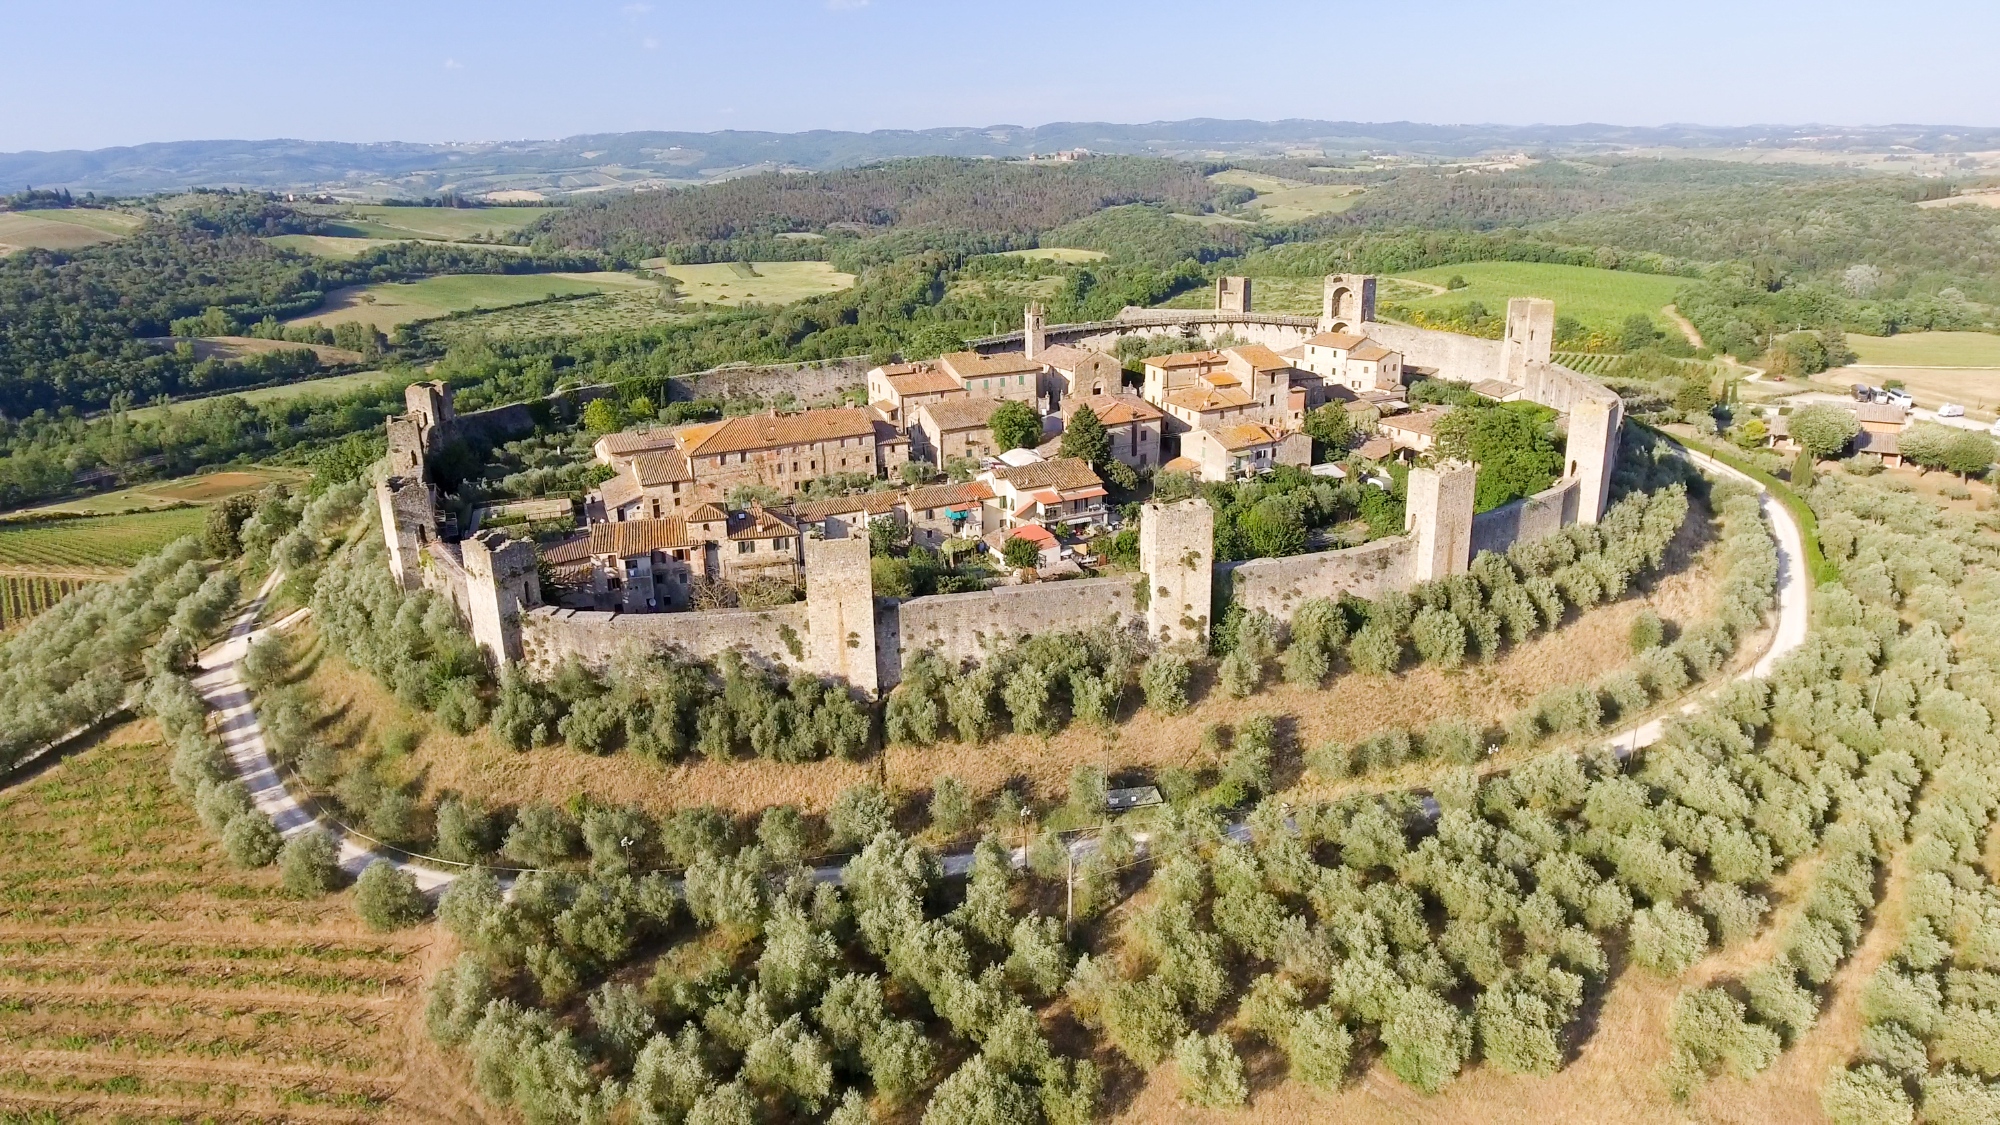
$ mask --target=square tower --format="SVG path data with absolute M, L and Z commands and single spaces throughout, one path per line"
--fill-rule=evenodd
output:
M 1552 351 L 1555 319 L 1554 301 L 1534 298 L 1511 298 L 1508 303 L 1504 335 L 1502 342 L 1502 379 L 1517 386 L 1526 386 L 1528 382 L 1527 370 L 1531 363 L 1549 363 Z
M 1217 277 L 1215 295 L 1215 308 L 1218 312 L 1246 314 L 1252 312 L 1252 284 L 1250 278 L 1238 276 Z
M 1322 311 L 1317 328 L 1321 332 L 1360 333 L 1362 324 L 1375 320 L 1376 292 L 1376 279 L 1370 275 L 1342 274 L 1326 276 L 1324 280 Z
M 1566 449 L 1566 474 L 1579 480 L 1577 521 L 1586 524 L 1595 524 L 1600 520 L 1606 508 L 1618 451 L 1618 437 L 1622 421 L 1622 401 L 1615 394 L 1607 393 L 1578 399 L 1572 404 L 1568 417 Z
M 1149 503 L 1143 506 L 1139 536 L 1140 570 L 1148 584 L 1146 622 L 1149 638 L 1163 646 L 1185 645 L 1205 649 L 1208 642 L 1212 609 L 1214 512 L 1206 500 L 1197 498 L 1169 503 Z
M 1410 581 L 1421 582 L 1465 572 L 1469 569 L 1477 466 L 1461 461 L 1444 461 L 1432 468 L 1412 468 L 1407 479 L 1406 531 L 1415 541 Z
M 522 660 L 521 613 L 541 603 L 536 551 L 530 543 L 514 540 L 503 530 L 487 529 L 462 542 L 461 549 L 466 578 L 467 614 L 473 638 L 498 667 Z
M 865 535 L 852 535 L 840 538 L 805 538 L 804 543 L 807 624 L 812 668 L 821 675 L 842 677 L 854 689 L 870 699 L 876 697 L 879 681 L 869 538 Z

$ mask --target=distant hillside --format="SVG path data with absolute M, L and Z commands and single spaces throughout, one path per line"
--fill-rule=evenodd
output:
M 377 197 L 456 191 L 471 194 L 510 190 L 558 193 L 701 182 L 766 168 L 834 169 L 902 156 L 1014 157 L 1080 147 L 1099 152 L 1171 156 L 1258 157 L 1315 149 L 1330 159 L 1380 153 L 1455 159 L 1523 150 L 1594 154 L 1642 149 L 1781 149 L 1841 152 L 1953 153 L 2000 149 L 2000 129 L 1923 126 L 1632 127 L 1597 124 L 1522 126 L 1195 119 L 1134 125 L 1086 122 L 867 132 L 643 132 L 585 135 L 561 139 L 466 144 L 348 143 L 283 140 L 180 141 L 100 150 L 0 154 L 0 186 L 67 187 L 74 191 L 139 193 L 195 186 L 336 190 Z

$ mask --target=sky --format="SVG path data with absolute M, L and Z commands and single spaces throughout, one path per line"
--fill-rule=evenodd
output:
M 1523 124 L 2000 124 L 2000 85 L 1991 66 L 2000 39 L 2000 1 L 1953 0 L 1894 7 L 1843 0 L 1424 2 L 1266 0 L 1105 2 L 1086 0 L 638 0 L 243 2 L 239 0 L 0 0 L 0 27 L 13 45 L 0 78 L 0 151 L 105 147 L 165 140 L 280 137 L 344 141 L 483 141 L 650 129 L 862 130 L 1089 120 L 1135 122 L 1200 117 Z

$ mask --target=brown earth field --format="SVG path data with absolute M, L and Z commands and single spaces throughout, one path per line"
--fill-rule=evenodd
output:
M 170 754 L 150 722 L 130 724 L 0 794 L 0 1026 L 0 1121 L 460 1122 L 480 1119 L 468 1095 L 460 1094 L 422 1029 L 420 984 L 444 963 L 434 927 L 385 934 L 366 931 L 354 914 L 351 889 L 316 901 L 287 897 L 273 867 L 248 872 L 232 865 L 166 776 Z
M 358 352 L 333 346 L 239 336 L 185 338 L 194 347 L 197 359 L 233 360 L 256 354 L 264 354 L 293 349 L 311 350 L 322 364 L 337 366 L 358 364 L 365 358 Z M 148 342 L 170 346 L 183 342 L 183 337 L 155 337 Z
M 380 746 L 392 729 L 418 733 L 418 746 L 394 766 L 401 776 L 420 780 L 428 798 L 450 789 L 495 807 L 583 792 L 600 801 L 635 803 L 657 812 L 706 803 L 747 814 L 781 802 L 823 813 L 844 787 L 881 779 L 905 795 L 923 794 L 940 775 L 954 774 L 980 795 L 1011 784 L 1047 801 L 1063 797 L 1071 771 L 1080 762 L 1097 762 L 1112 772 L 1213 764 L 1198 758 L 1202 730 L 1210 723 L 1232 725 L 1258 713 L 1289 717 L 1280 729 L 1294 747 L 1307 748 L 1329 740 L 1355 741 L 1387 727 L 1419 728 L 1439 718 L 1464 716 L 1495 723 L 1551 687 L 1597 678 L 1629 662 L 1629 624 L 1646 607 L 1673 623 L 1693 624 L 1708 614 L 1718 565 L 1705 543 L 1709 523 L 1691 519 L 1672 549 L 1663 575 L 1616 602 L 1574 617 L 1561 628 L 1506 651 L 1492 663 L 1447 672 L 1421 667 L 1386 679 L 1345 673 L 1318 691 L 1284 684 L 1273 671 L 1264 691 L 1246 700 L 1233 700 L 1197 679 L 1200 704 L 1181 717 L 1164 717 L 1128 702 L 1126 720 L 1108 733 L 1076 725 L 1049 739 L 1008 734 L 977 746 L 947 743 L 927 748 L 897 746 L 863 761 L 790 764 L 748 759 L 720 763 L 698 758 L 667 766 L 622 753 L 599 757 L 552 745 L 518 753 L 493 745 L 484 731 L 454 736 L 398 702 L 371 676 L 316 648 L 309 626 L 301 637 L 301 652 L 311 649 L 309 683 L 337 718 L 336 737 L 350 745 Z M 1411 778 L 1376 774 L 1356 784 L 1406 784 Z

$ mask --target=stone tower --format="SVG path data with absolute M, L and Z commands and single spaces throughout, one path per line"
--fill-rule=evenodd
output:
M 1376 278 L 1367 275 L 1344 274 L 1326 276 L 1324 280 L 1322 311 L 1318 326 L 1320 332 L 1337 331 L 1360 333 L 1362 324 L 1375 320 L 1376 292 Z
M 1615 394 L 1607 393 L 1579 398 L 1570 405 L 1566 448 L 1567 474 L 1579 480 L 1577 519 L 1579 523 L 1594 524 L 1600 520 L 1607 506 L 1613 471 L 1617 456 L 1619 431 L 1622 424 L 1622 402 Z
M 1445 461 L 1432 468 L 1413 468 L 1407 482 L 1406 531 L 1414 540 L 1411 582 L 1421 582 L 1465 572 L 1469 569 L 1477 467 L 1462 461 Z
M 1252 284 L 1250 278 L 1238 276 L 1217 277 L 1215 295 L 1215 308 L 1218 312 L 1246 314 L 1252 312 Z
M 1140 569 L 1150 586 L 1145 614 L 1149 638 L 1164 646 L 1184 645 L 1205 649 L 1208 641 L 1212 608 L 1214 513 L 1207 501 L 1199 498 L 1170 503 L 1148 503 L 1143 507 L 1139 537 Z
M 807 621 L 813 670 L 822 675 L 841 677 L 866 697 L 873 699 L 880 687 L 868 536 L 852 535 L 841 538 L 808 538 L 804 541 Z
M 1502 367 L 1500 379 L 1518 386 L 1526 386 L 1529 378 L 1528 369 L 1531 364 L 1549 362 L 1551 357 L 1555 319 L 1554 301 L 1532 298 L 1511 298 L 1508 303 L 1505 330 L 1502 342 Z
M 433 539 L 435 531 L 435 513 L 429 487 L 420 477 L 390 476 L 379 482 L 376 489 L 380 517 L 392 576 L 402 589 L 412 592 L 421 585 L 422 550 Z
M 1045 350 L 1045 315 L 1043 307 L 1038 303 L 1031 303 L 1026 306 L 1024 317 L 1023 352 L 1026 359 L 1033 360 Z
M 392 473 L 422 478 L 426 460 L 449 441 L 456 422 L 451 388 L 441 380 L 411 384 L 405 390 L 406 414 L 386 419 L 390 468 Z
M 521 613 L 541 603 L 536 551 L 530 543 L 514 540 L 503 530 L 487 528 L 461 543 L 462 559 L 466 576 L 467 614 L 473 638 L 497 666 L 504 666 L 522 659 Z

